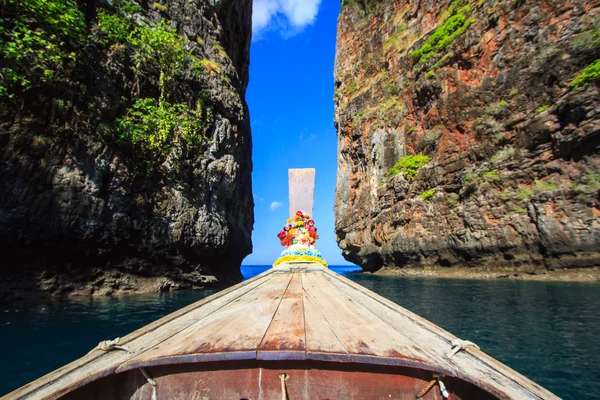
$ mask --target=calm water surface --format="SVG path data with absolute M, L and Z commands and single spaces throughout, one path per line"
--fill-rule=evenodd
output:
M 332 267 L 338 272 L 389 299 L 415 312 L 460 337 L 477 343 L 484 351 L 534 380 L 565 399 L 600 400 L 600 284 L 537 282 L 498 280 L 492 281 L 383 277 L 353 273 L 354 267 Z M 0 367 L 0 396 L 83 355 L 92 349 L 99 341 L 124 335 L 190 303 L 212 294 L 215 290 L 181 292 L 159 295 L 136 295 L 114 298 L 90 299 L 0 310 L 0 342 L 3 346 Z M 245 279 L 264 271 L 267 266 L 241 268 Z

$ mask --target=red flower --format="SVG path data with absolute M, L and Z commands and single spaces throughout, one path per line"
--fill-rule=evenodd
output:
M 283 230 L 286 232 L 290 229 L 289 226 L 285 225 L 287 226 L 284 226 Z
M 317 228 L 313 226 L 309 226 L 309 229 L 308 227 L 309 232 L 311 231 L 315 231 L 316 233 L 317 229 Z
M 308 224 L 309 226 L 313 226 L 314 224 L 314 220 L 310 219 L 309 221 L 308 219 Z
M 277 235 L 280 240 L 282 240 L 286 237 L 286 233 L 282 231 L 283 232 L 281 232 Z
M 296 214 L 297 216 L 302 217 L 304 216 L 302 215 L 304 215 L 302 211 L 297 211 Z

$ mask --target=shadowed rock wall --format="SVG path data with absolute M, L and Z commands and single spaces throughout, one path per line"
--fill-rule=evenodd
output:
M 586 267 L 600 264 L 600 231 L 600 114 L 598 77 L 600 73 L 600 8 L 596 1 L 386 1 L 344 1 L 338 22 L 335 70 L 335 121 L 338 137 L 338 170 L 335 206 L 335 224 L 338 243 L 346 259 L 372 271 L 384 267 L 467 266 L 493 268 L 501 266 L 525 267 L 532 270 L 562 267 Z M 401 157 L 417 154 L 427 155 L 429 160 L 411 180 L 402 172 L 394 176 L 388 172 Z
M 164 290 L 241 280 L 240 263 L 251 250 L 251 234 L 253 223 L 253 203 L 251 191 L 251 138 L 248 109 L 244 98 L 248 79 L 252 0 L 168 0 L 160 2 L 139 1 L 140 9 L 127 17 L 136 23 L 156 27 L 163 20 L 179 34 L 185 49 L 185 58 L 192 54 L 195 61 L 187 68 L 177 67 L 164 89 L 153 58 L 160 59 L 160 55 L 153 54 L 144 73 L 135 72 L 138 54 L 130 43 L 110 42 L 98 26 L 98 15 L 102 12 L 116 14 L 115 6 L 121 3 L 89 0 L 78 3 L 85 16 L 86 31 L 93 39 L 72 49 L 78 58 L 55 73 L 55 78 L 48 82 L 40 81 L 13 96 L 0 97 L 0 253 L 1 295 L 21 289 L 77 294 Z M 136 145 L 123 140 L 116 131 L 117 119 L 125 117 L 137 98 L 158 98 L 162 91 L 170 104 L 183 104 L 202 115 L 203 123 L 190 129 L 204 138 L 198 143 L 185 142 L 176 126 L 162 153 L 149 156 Z

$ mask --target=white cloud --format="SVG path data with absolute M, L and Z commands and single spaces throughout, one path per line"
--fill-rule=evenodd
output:
M 255 0 L 253 3 L 252 28 L 254 35 L 266 28 L 271 20 L 276 14 L 279 7 L 278 0 Z
M 270 204 L 270 210 L 272 211 L 282 206 L 283 204 L 284 203 L 277 201 L 275 201 Z
M 260 39 L 262 32 L 272 30 L 279 30 L 286 36 L 291 36 L 301 31 L 304 27 L 313 23 L 316 18 L 321 0 L 254 0 L 253 5 L 253 18 L 252 22 L 253 34 L 253 38 Z
M 320 0 L 285 0 L 281 2 L 284 13 L 293 26 L 300 28 L 313 23 L 316 17 L 319 8 Z
M 254 200 L 256 201 L 260 201 L 260 202 L 264 201 L 264 198 L 254 193 L 253 194 Z

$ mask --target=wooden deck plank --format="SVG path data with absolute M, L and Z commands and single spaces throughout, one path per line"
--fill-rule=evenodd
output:
M 155 365 L 163 363 L 192 362 L 204 359 L 216 359 L 210 354 L 230 354 L 229 359 L 235 359 L 234 353 L 239 354 L 240 358 L 255 358 L 256 350 L 272 320 L 276 311 L 291 280 L 293 274 L 274 274 L 267 284 L 258 287 L 221 308 L 218 313 L 208 316 L 173 335 L 163 342 L 129 360 L 116 370 L 121 371 L 144 365 Z
M 310 215 L 313 216 L 314 192 L 315 176 L 316 170 L 313 168 L 301 168 L 299 169 L 288 169 L 289 203 L 289 216 L 294 216 L 297 211 L 301 211 Z
M 410 311 L 364 287 L 343 276 L 327 269 L 322 272 L 327 275 L 345 283 L 360 292 L 374 298 L 384 306 L 391 309 L 401 311 L 402 314 L 409 318 L 412 323 L 420 326 L 433 332 L 449 341 L 449 342 L 457 337 L 453 335 L 453 334 L 432 323 L 424 318 Z
M 294 273 L 292 278 L 285 292 L 273 319 L 257 350 L 257 358 L 267 360 L 290 359 L 305 359 L 305 347 L 306 341 L 303 300 L 302 277 L 302 273 Z
M 392 329 L 384 322 L 363 307 L 357 307 L 354 300 L 329 282 L 322 272 L 304 273 L 304 289 L 308 296 L 318 305 L 330 327 L 343 344 L 352 358 L 358 362 L 369 358 L 384 359 L 399 359 L 399 365 L 426 367 L 436 368 L 436 363 L 412 341 Z M 449 373 L 443 368 L 443 372 Z
M 120 343 L 129 347 L 132 354 L 121 351 L 105 352 L 97 350 L 89 353 L 81 358 L 54 371 L 2 397 L 2 400 L 25 399 L 45 400 L 58 398 L 69 391 L 102 376 L 112 373 L 118 366 L 149 348 L 167 339 L 175 333 L 184 329 L 201 319 L 217 311 L 225 305 L 270 280 L 274 275 L 272 269 L 268 271 L 242 283 L 223 290 L 160 319 L 121 338 Z
M 306 346 L 307 359 L 349 361 L 351 361 L 347 350 L 340 339 L 336 335 L 326 320 L 323 313 L 314 299 L 308 294 L 304 288 L 304 281 L 303 284 L 303 295 L 305 314 Z M 302 275 L 303 282 L 305 279 L 305 272 Z
M 356 286 L 351 286 L 347 283 L 352 281 L 341 281 L 337 279 L 342 277 L 330 271 L 323 272 L 323 277 L 339 291 L 349 299 L 353 301 L 353 309 L 363 309 L 370 313 L 384 324 L 381 329 L 385 331 L 392 331 L 404 345 L 397 349 L 397 357 L 413 358 L 416 351 L 426 361 L 452 372 L 455 366 L 445 356 L 451 343 L 448 339 L 417 324 L 399 310 L 399 305 L 392 308 L 384 307 L 365 292 L 356 290 Z M 408 354 L 403 352 L 408 350 Z M 453 338 L 455 337 L 448 333 Z
M 557 399 L 559 398 L 539 385 L 475 348 L 470 348 L 455 355 L 450 361 L 445 355 L 452 347 L 448 340 L 455 338 L 452 334 L 396 304 L 372 292 L 344 277 L 329 271 L 324 271 L 324 274 L 330 282 L 340 290 L 352 296 L 356 302 L 384 320 L 395 330 L 404 330 L 405 334 L 412 335 L 418 335 L 421 346 L 429 352 L 437 352 L 438 354 L 434 356 L 438 363 L 444 362 L 451 362 L 453 368 L 459 376 L 474 383 L 479 382 L 484 384 L 486 390 L 500 387 L 511 398 L 532 398 L 532 394 L 542 399 Z M 415 329 L 422 330 L 420 334 L 415 333 Z M 437 341 L 434 336 L 438 336 Z

